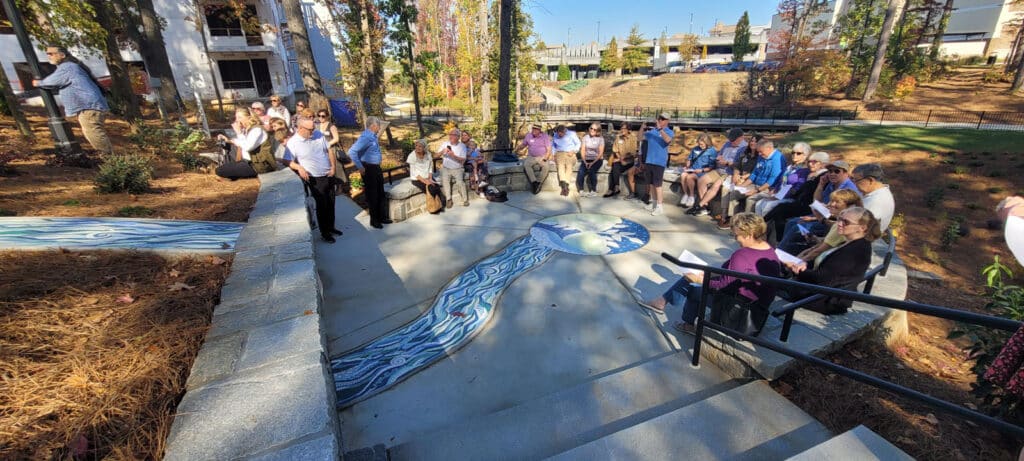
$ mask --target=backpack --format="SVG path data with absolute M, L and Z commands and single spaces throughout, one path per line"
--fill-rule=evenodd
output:
M 507 193 L 496 188 L 496 187 L 488 185 L 484 191 L 484 196 L 488 201 L 493 202 L 505 202 L 508 200 Z

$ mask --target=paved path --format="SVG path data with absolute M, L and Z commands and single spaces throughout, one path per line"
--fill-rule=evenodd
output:
M 0 218 L 0 250 L 42 250 L 62 248 L 77 250 L 126 249 L 171 252 L 231 252 L 245 223 L 145 219 L 29 217 Z

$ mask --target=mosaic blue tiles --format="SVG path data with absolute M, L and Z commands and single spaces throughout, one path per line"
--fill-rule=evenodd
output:
M 61 248 L 82 250 L 103 249 L 173 250 L 229 250 L 233 248 L 244 223 L 142 219 L 94 218 L 12 217 L 0 219 L 0 249 L 39 250 Z
M 609 215 L 581 213 L 561 215 L 547 218 L 537 222 L 531 229 L 531 235 L 539 242 L 553 249 L 563 252 L 581 255 L 599 255 L 623 253 L 636 250 L 647 244 L 650 239 L 649 231 L 643 226 L 633 221 Z

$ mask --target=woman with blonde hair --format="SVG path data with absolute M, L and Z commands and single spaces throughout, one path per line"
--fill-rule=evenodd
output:
M 708 133 L 702 133 L 697 137 L 696 144 L 688 156 L 685 167 L 678 180 L 681 186 L 681 193 L 680 206 L 691 207 L 698 201 L 702 191 L 697 190 L 698 179 L 716 168 L 716 162 L 717 152 Z
M 767 226 L 762 218 L 753 213 L 743 212 L 731 217 L 731 231 L 740 246 L 721 267 L 730 270 L 771 277 L 781 277 L 781 263 L 772 246 L 765 241 Z M 663 313 L 667 304 L 683 304 L 683 311 L 681 321 L 675 323 L 674 328 L 679 332 L 693 333 L 695 320 L 698 315 L 703 281 L 705 274 L 689 272 L 662 295 L 641 305 L 658 313 Z M 733 296 L 738 301 L 756 306 L 765 321 L 769 306 L 775 297 L 776 289 L 770 285 L 723 275 L 714 277 L 710 280 L 710 287 L 716 291 L 715 296 Z M 763 320 L 757 329 L 763 326 Z
M 258 172 L 254 167 L 252 161 L 254 155 L 265 149 L 269 154 L 272 149 L 269 137 L 263 127 L 260 118 L 253 116 L 249 109 L 239 107 L 235 112 L 235 120 L 231 125 L 235 135 L 232 139 L 222 134 L 217 135 L 219 140 L 228 142 L 237 148 L 233 161 L 230 160 L 216 169 L 216 175 L 233 180 L 241 178 L 252 178 L 257 176 Z

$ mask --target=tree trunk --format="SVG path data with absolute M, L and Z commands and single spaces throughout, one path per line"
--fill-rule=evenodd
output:
M 409 62 L 413 95 L 413 99 L 417 125 L 418 131 L 421 138 L 426 135 L 425 131 L 423 127 L 419 96 L 418 74 L 416 68 L 416 63 L 414 58 L 413 45 L 413 37 L 410 35 L 406 43 L 407 58 Z M 409 29 L 409 24 L 407 19 L 406 24 L 406 28 Z
M 90 5 L 96 10 L 96 21 L 108 32 L 105 44 L 104 57 L 110 73 L 111 83 L 111 101 L 118 109 L 126 121 L 132 126 L 132 130 L 136 130 L 141 114 L 137 98 L 133 90 L 127 66 L 121 56 L 121 50 L 116 39 L 116 35 L 112 32 L 117 29 L 113 23 L 112 12 L 108 8 L 107 2 L 100 0 L 89 0 Z
M 5 70 L 0 65 L 0 90 L 8 108 L 14 118 L 15 124 L 18 130 L 23 137 L 29 138 L 33 137 L 33 133 L 25 115 L 21 110 L 18 99 L 14 94 Z
M 498 88 L 497 101 L 498 105 L 497 128 L 495 148 L 501 149 L 511 147 L 509 136 L 510 126 L 510 77 L 512 46 L 512 16 L 513 0 L 500 0 L 499 17 L 499 28 L 500 32 L 499 45 Z
M 315 111 L 322 110 L 331 110 L 324 94 L 320 76 L 315 64 L 300 0 L 283 0 L 282 4 L 289 31 L 291 35 L 297 62 L 302 78 L 303 85 L 308 95 L 308 107 Z
M 193 0 L 192 4 L 196 15 L 196 28 L 200 35 L 203 46 L 204 55 L 205 55 L 211 78 L 211 85 L 214 91 L 218 104 L 219 118 L 222 122 L 226 120 L 222 95 L 217 80 L 218 73 L 214 71 L 214 65 L 213 60 L 210 54 L 206 32 L 204 25 L 204 18 L 201 14 L 203 10 L 200 4 L 200 0 Z
M 943 36 L 948 25 L 949 19 L 953 10 L 953 6 L 954 0 L 947 0 L 943 8 L 943 12 L 935 31 L 935 33 L 930 51 L 930 56 L 932 60 L 938 59 Z
M 488 33 L 488 12 L 487 1 L 484 0 L 479 12 L 478 18 L 482 48 L 480 52 L 482 57 L 481 72 L 481 88 L 480 92 L 481 108 L 481 122 L 485 125 L 491 122 L 490 68 L 489 60 Z
M 367 105 L 366 112 L 371 115 L 384 116 L 384 89 L 382 61 L 383 44 L 378 42 L 379 32 L 370 27 L 370 18 L 373 14 L 373 4 L 371 0 L 363 0 L 361 3 L 360 26 L 363 37 L 362 48 L 363 74 L 362 98 Z
M 1018 46 L 1021 50 L 1018 54 L 1017 61 L 1018 61 L 1013 82 L 1010 89 L 1011 93 L 1018 91 L 1024 83 L 1024 46 Z
M 143 28 L 143 46 L 140 51 L 151 76 L 160 82 L 158 93 L 160 99 L 164 107 L 177 113 L 184 119 L 182 99 L 177 87 L 172 68 L 170 64 L 160 24 L 160 19 L 157 15 L 152 0 L 137 0 Z
M 869 78 L 864 95 L 862 100 L 867 103 L 874 95 L 877 88 L 881 72 L 884 65 L 888 45 L 893 29 L 895 21 L 900 9 L 905 4 L 906 0 L 889 0 L 889 2 L 878 41 L 876 53 Z

